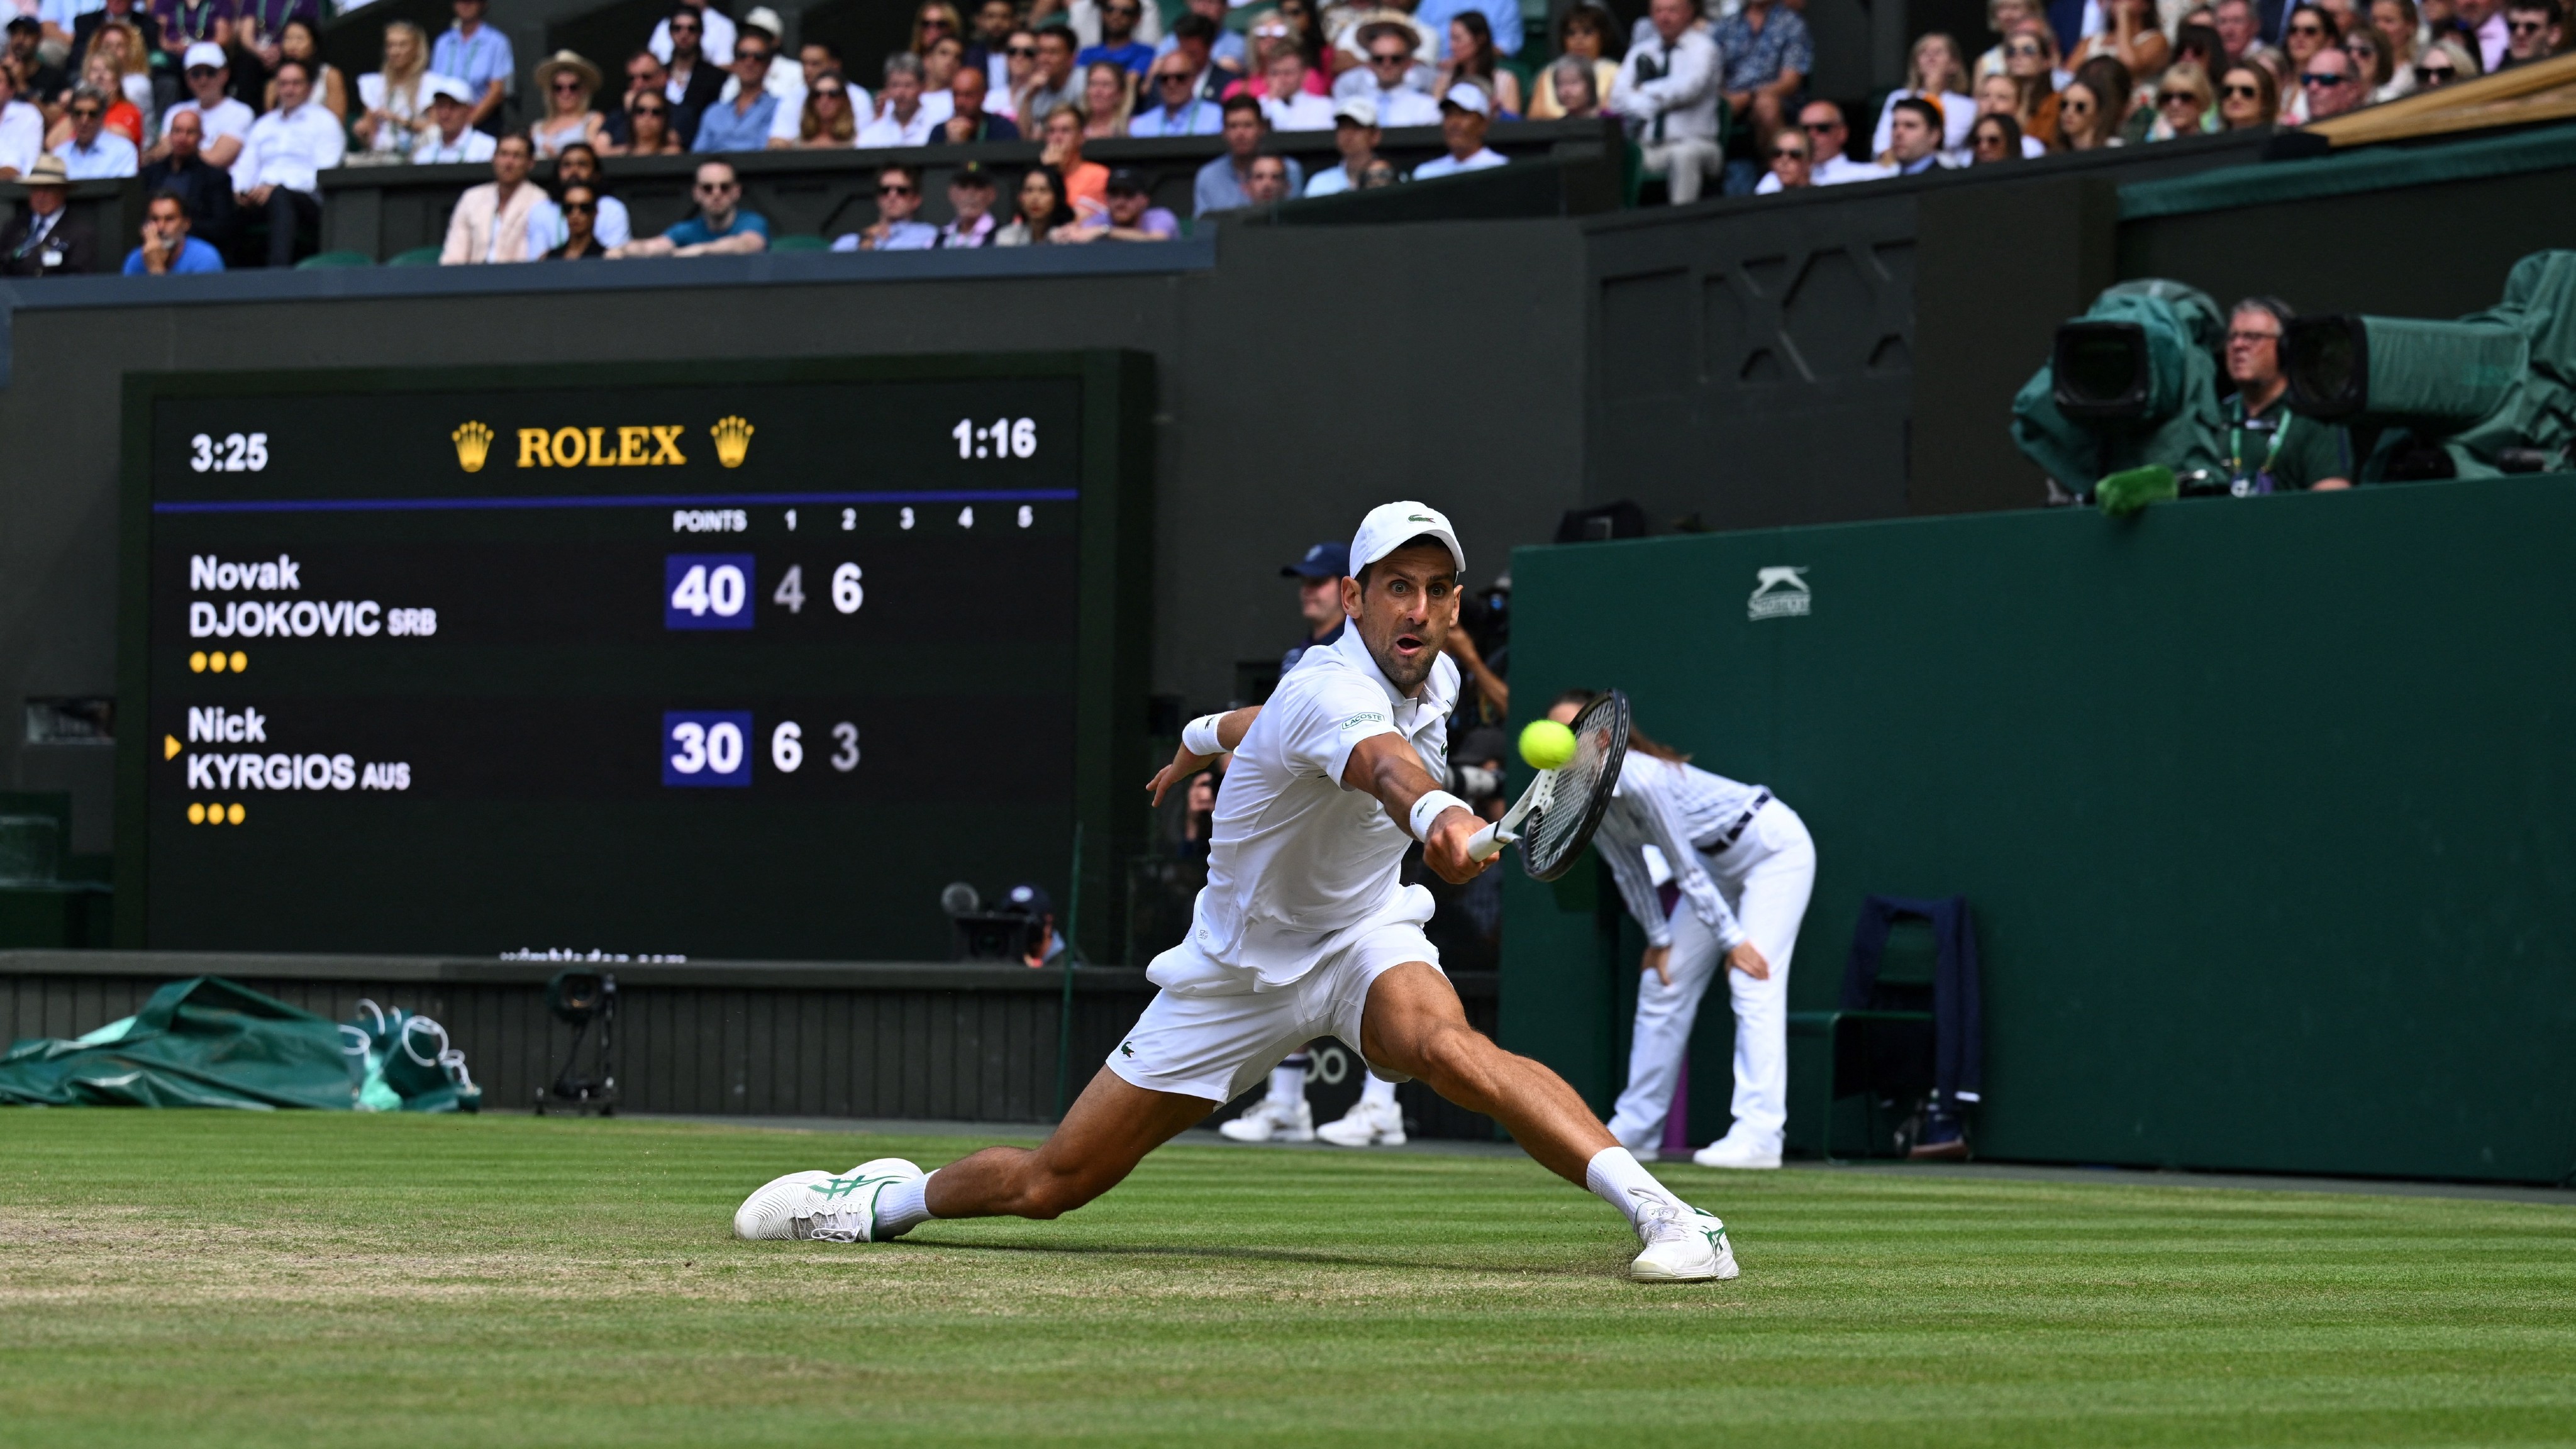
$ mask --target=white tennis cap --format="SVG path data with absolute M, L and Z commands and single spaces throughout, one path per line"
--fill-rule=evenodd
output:
M 1464 111 L 1483 116 L 1491 116 L 1491 107 L 1485 92 L 1477 85 L 1462 82 L 1451 87 L 1441 100 L 1442 106 L 1454 106 Z
M 197 41 L 188 46 L 184 52 L 182 70 L 198 68 L 225 69 L 228 65 L 228 58 L 220 45 L 207 41 Z
M 1336 106 L 1334 112 L 1336 122 L 1347 120 L 1364 127 L 1375 127 L 1378 123 L 1378 112 L 1375 100 L 1369 96 L 1361 95 L 1342 99 Z
M 1367 514 L 1352 541 L 1348 566 L 1353 575 L 1414 539 L 1428 534 L 1446 545 L 1460 574 L 1467 569 L 1462 549 L 1447 518 L 1437 510 L 1419 502 L 1401 501 L 1379 505 Z

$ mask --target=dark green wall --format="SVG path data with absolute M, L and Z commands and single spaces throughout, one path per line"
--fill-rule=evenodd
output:
M 1821 872 L 1791 981 L 1794 1007 L 1831 1005 L 1861 896 L 1967 894 L 1986 957 L 1988 1079 L 1980 1148 L 1990 1158 L 2556 1182 L 2576 1166 L 2576 758 L 2576 582 L 2559 543 L 2576 530 L 2576 479 L 2554 477 L 2160 505 L 2126 525 L 2089 512 L 2027 512 L 1520 550 L 1515 684 L 1525 713 L 1569 683 L 1615 683 L 1633 694 L 1640 724 L 1721 772 L 1769 784 L 1801 812 L 1818 840 Z M 1504 1039 L 1558 1065 L 1596 1102 L 1615 1090 L 1625 1038 L 1598 900 L 1611 896 L 1581 870 L 1553 889 L 1516 878 L 1507 897 Z M 1812 615 L 1747 622 L 1757 567 L 1806 567 Z

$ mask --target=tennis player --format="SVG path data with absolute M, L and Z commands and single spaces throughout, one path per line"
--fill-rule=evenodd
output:
M 1767 789 L 1715 775 L 1632 727 L 1616 793 L 1603 815 L 1594 842 L 1608 862 L 1627 908 L 1646 933 L 1628 1079 L 1608 1126 L 1616 1139 L 1634 1148 L 1652 1144 L 1663 1131 L 1698 1008 L 1715 975 L 1725 974 L 1736 1024 L 1732 1124 L 1728 1133 L 1693 1155 L 1697 1165 L 1719 1168 L 1774 1169 L 1780 1167 L 1786 1116 L 1786 993 L 1791 957 L 1814 883 L 1817 853 L 1801 818 Z M 1668 920 L 1646 855 L 1658 853 L 1672 874 L 1680 899 Z M 1598 694 L 1572 689 L 1553 702 L 1549 717 L 1569 724 Z
M 753 1192 L 734 1218 L 739 1236 L 869 1242 L 893 1239 L 928 1219 L 1003 1215 L 1052 1220 L 1120 1183 L 1144 1155 L 1250 1087 L 1293 1049 L 1324 1035 L 1357 1045 L 1370 1072 L 1391 1079 L 1419 1078 L 1449 1101 L 1499 1121 L 1540 1164 L 1601 1196 L 1625 1216 L 1643 1242 L 1629 1275 L 1648 1282 L 1729 1279 L 1739 1272 L 1722 1221 L 1679 1200 L 1622 1147 L 1559 1076 L 1474 1031 L 1421 928 L 1433 912 L 1427 890 L 1401 885 L 1397 867 L 1413 839 L 1442 878 L 1463 884 L 1492 863 L 1472 861 L 1468 844 L 1485 822 L 1444 790 L 1444 722 L 1458 695 L 1459 673 L 1442 648 L 1457 620 L 1464 555 L 1446 518 L 1423 503 L 1396 502 L 1371 510 L 1352 541 L 1342 605 L 1354 624 L 1334 645 L 1309 650 L 1264 707 L 1194 720 L 1174 758 L 1148 785 L 1158 798 L 1229 749 L 1235 756 L 1217 801 L 1208 878 L 1187 940 L 1154 959 L 1147 975 L 1161 990 L 1052 1134 L 1038 1149 L 992 1146 L 928 1174 L 903 1159 L 876 1159 L 845 1174 L 791 1173 Z

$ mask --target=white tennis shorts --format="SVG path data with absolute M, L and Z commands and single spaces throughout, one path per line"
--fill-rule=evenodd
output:
M 1421 961 L 1439 970 L 1439 955 L 1415 920 L 1385 920 L 1365 928 L 1292 984 L 1266 992 L 1228 990 L 1222 994 L 1159 992 L 1106 1063 L 1119 1077 L 1140 1088 L 1228 1102 L 1260 1082 L 1282 1059 L 1319 1037 L 1335 1037 L 1364 1058 L 1362 1025 L 1368 991 L 1379 975 L 1404 962 Z M 1157 975 L 1201 975 L 1190 969 L 1195 949 L 1187 941 L 1155 958 Z M 1382 1079 L 1401 1082 L 1410 1077 L 1371 1063 L 1368 1069 Z

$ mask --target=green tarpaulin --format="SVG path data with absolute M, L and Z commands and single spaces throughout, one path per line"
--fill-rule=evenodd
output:
M 197 977 L 172 982 L 156 992 L 139 1012 L 75 1039 L 22 1039 L 0 1057 L 0 1104 L 58 1106 L 100 1105 L 437 1112 L 475 1110 L 481 1094 L 436 1022 L 362 1001 L 359 1021 L 340 1025 L 221 978 Z
M 135 1016 L 79 1039 L 36 1039 L 17 1042 L 0 1061 L 0 1102 L 31 1105 L 112 1105 L 353 1110 L 365 1063 L 351 1052 L 338 1024 L 218 978 L 198 977 L 173 982 L 159 990 Z

